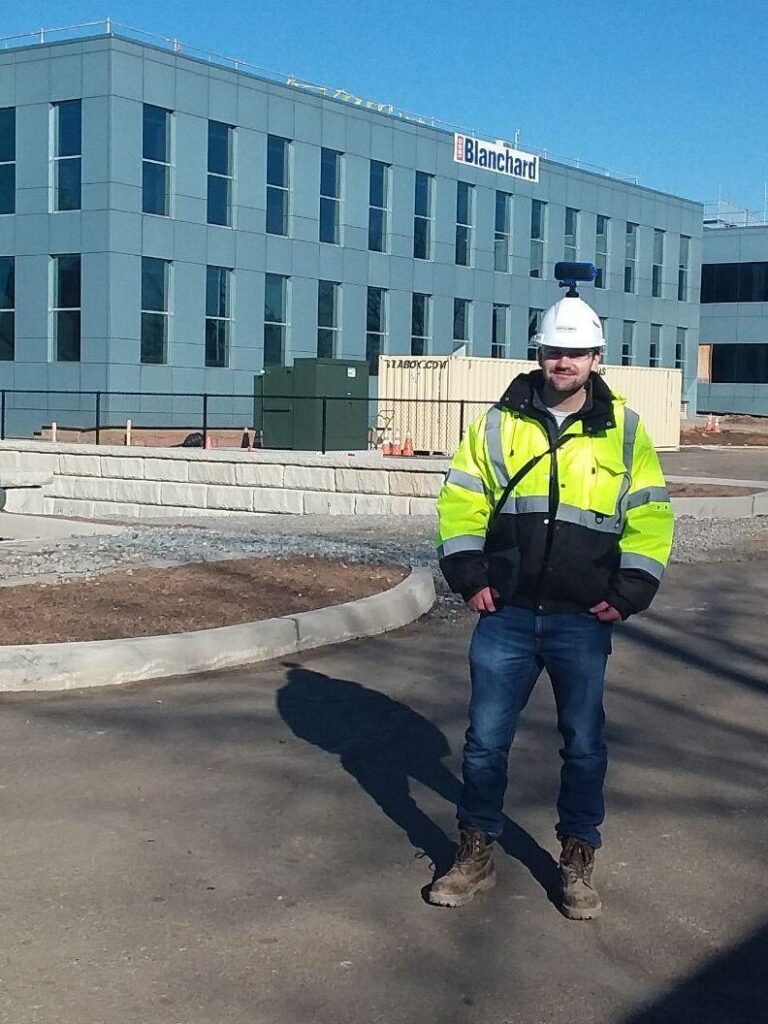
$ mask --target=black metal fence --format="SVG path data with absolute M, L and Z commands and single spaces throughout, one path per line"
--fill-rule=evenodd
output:
M 265 431 L 265 418 L 274 412 L 274 403 L 300 403 L 303 411 L 311 410 L 318 420 L 317 444 L 311 449 L 326 453 L 333 442 L 338 422 L 354 404 L 365 403 L 365 447 L 377 448 L 394 433 L 418 433 L 420 437 L 429 437 L 429 444 L 419 446 L 423 451 L 448 452 L 454 448 L 471 419 L 489 406 L 488 400 L 404 398 L 351 397 L 332 395 L 269 395 L 185 392 L 151 392 L 94 390 L 0 389 L 0 439 L 31 437 L 56 422 L 59 430 L 93 434 L 94 443 L 101 444 L 104 433 L 124 429 L 129 419 L 138 434 L 147 430 L 182 431 L 199 434 L 199 445 L 206 446 L 210 433 L 217 430 L 251 429 L 263 447 L 284 448 L 292 445 L 270 443 L 269 431 Z

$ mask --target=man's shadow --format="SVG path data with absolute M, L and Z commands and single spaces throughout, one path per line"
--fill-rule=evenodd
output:
M 443 831 L 418 805 L 410 792 L 410 780 L 415 779 L 455 806 L 460 795 L 461 783 L 441 760 L 451 752 L 447 739 L 438 728 L 407 705 L 354 681 L 338 679 L 288 663 L 287 682 L 277 691 L 277 711 L 296 736 L 340 758 L 341 765 L 373 799 L 383 812 L 405 832 L 412 846 L 431 858 L 437 878 L 450 868 L 456 848 Z M 557 903 L 557 865 L 553 858 L 522 828 L 506 817 L 504 832 L 498 843 L 506 853 L 521 862 L 544 889 L 552 903 Z

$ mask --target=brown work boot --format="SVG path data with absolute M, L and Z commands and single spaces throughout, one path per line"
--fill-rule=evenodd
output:
M 595 849 L 592 845 L 578 838 L 561 836 L 562 850 L 560 861 L 561 909 L 566 917 L 576 920 L 589 920 L 600 916 L 602 908 L 601 900 L 592 883 Z
M 460 844 L 454 864 L 448 873 L 434 882 L 430 889 L 428 897 L 431 903 L 439 906 L 458 907 L 467 904 L 478 893 L 492 888 L 496 882 L 496 874 L 493 853 L 493 840 L 482 831 L 468 826 L 459 825 Z

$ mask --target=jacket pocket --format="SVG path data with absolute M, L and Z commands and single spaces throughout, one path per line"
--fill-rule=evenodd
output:
M 619 504 L 629 485 L 629 479 L 626 468 L 622 461 L 609 455 L 596 455 L 594 462 L 589 500 L 589 509 L 602 515 L 612 516 L 618 512 Z
M 521 556 L 519 548 L 515 547 L 509 547 L 486 554 L 489 586 L 498 592 L 502 599 L 510 601 L 516 591 L 518 582 Z

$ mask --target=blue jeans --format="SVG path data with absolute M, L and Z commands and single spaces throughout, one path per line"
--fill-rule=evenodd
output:
M 557 724 L 563 739 L 557 832 L 561 835 L 578 837 L 598 848 L 601 842 L 598 828 L 604 818 L 603 786 L 608 763 L 604 736 L 603 688 L 607 658 L 611 651 L 612 628 L 588 613 L 538 615 L 533 611 L 504 605 L 497 613 L 484 613 L 476 625 L 470 648 L 471 697 L 463 763 L 464 786 L 458 809 L 459 821 L 497 838 L 503 833 L 503 809 L 509 751 L 521 713 L 543 668 L 547 669 L 553 688 L 557 710 Z

